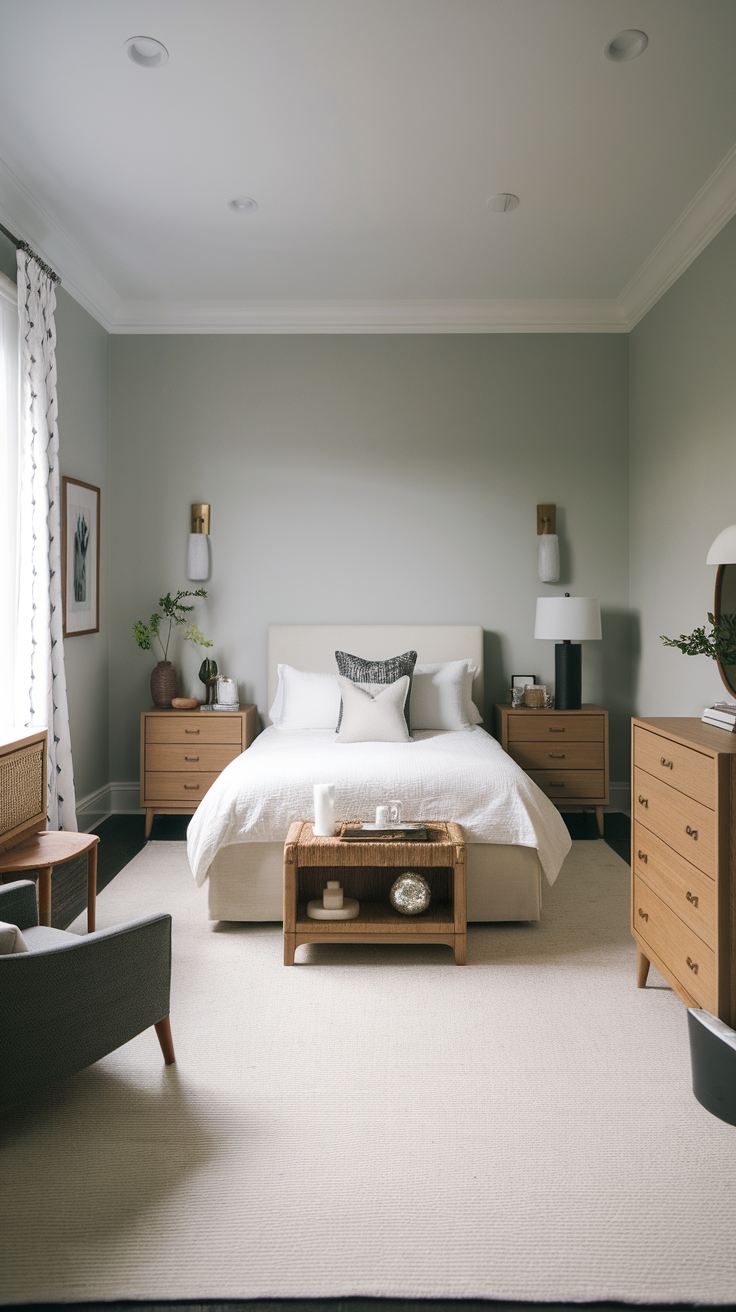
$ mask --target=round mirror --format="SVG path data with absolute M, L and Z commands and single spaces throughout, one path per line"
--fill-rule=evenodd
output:
M 714 615 L 717 622 L 723 614 L 736 614 L 736 564 L 725 564 L 718 567 L 716 578 L 714 606 Z M 718 666 L 722 680 L 732 695 L 736 695 L 736 665 L 723 665 L 719 659 Z

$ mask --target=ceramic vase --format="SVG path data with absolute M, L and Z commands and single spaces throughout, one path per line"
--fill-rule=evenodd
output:
M 150 685 L 152 700 L 155 707 L 164 708 L 171 706 L 172 698 L 176 696 L 177 690 L 177 672 L 170 661 L 159 661 L 151 674 Z

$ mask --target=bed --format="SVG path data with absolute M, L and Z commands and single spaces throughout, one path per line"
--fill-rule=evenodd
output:
M 571 843 L 559 812 L 529 778 L 480 726 L 460 732 L 416 732 L 410 744 L 364 743 L 338 746 L 333 733 L 317 730 L 290 732 L 269 725 L 242 756 L 228 765 L 202 801 L 188 829 L 188 850 L 191 868 L 198 883 L 208 882 L 209 917 L 217 921 L 281 921 L 283 845 L 290 821 L 312 815 L 312 785 L 316 782 L 336 782 L 339 818 L 370 819 L 376 804 L 394 796 L 404 800 L 406 818 L 451 819 L 463 824 L 467 842 L 467 904 L 469 921 L 538 920 L 541 912 L 542 873 L 553 883 Z M 419 663 L 471 659 L 478 672 L 472 684 L 473 702 L 483 708 L 483 630 L 478 626 L 271 626 L 268 636 L 268 706 L 276 696 L 279 663 L 303 670 L 334 673 L 336 648 L 375 660 L 416 648 Z

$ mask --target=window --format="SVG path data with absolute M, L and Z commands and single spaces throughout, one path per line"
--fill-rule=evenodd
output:
M 17 602 L 18 464 L 19 404 L 19 327 L 16 284 L 0 272 L 0 725 L 11 726 L 14 721 L 14 678 Z

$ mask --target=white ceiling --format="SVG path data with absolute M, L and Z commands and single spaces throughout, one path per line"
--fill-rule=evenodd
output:
M 736 0 L 0 0 L 0 219 L 56 265 L 69 289 L 112 331 L 320 331 L 627 330 L 736 211 Z M 143 70 L 124 56 L 124 41 L 137 33 L 159 38 L 171 53 L 165 68 Z M 627 26 L 646 30 L 650 46 L 637 60 L 615 64 L 603 56 L 605 42 Z M 520 195 L 519 209 L 493 214 L 484 201 L 499 190 Z M 258 213 L 235 215 L 226 204 L 236 194 L 255 197 Z

